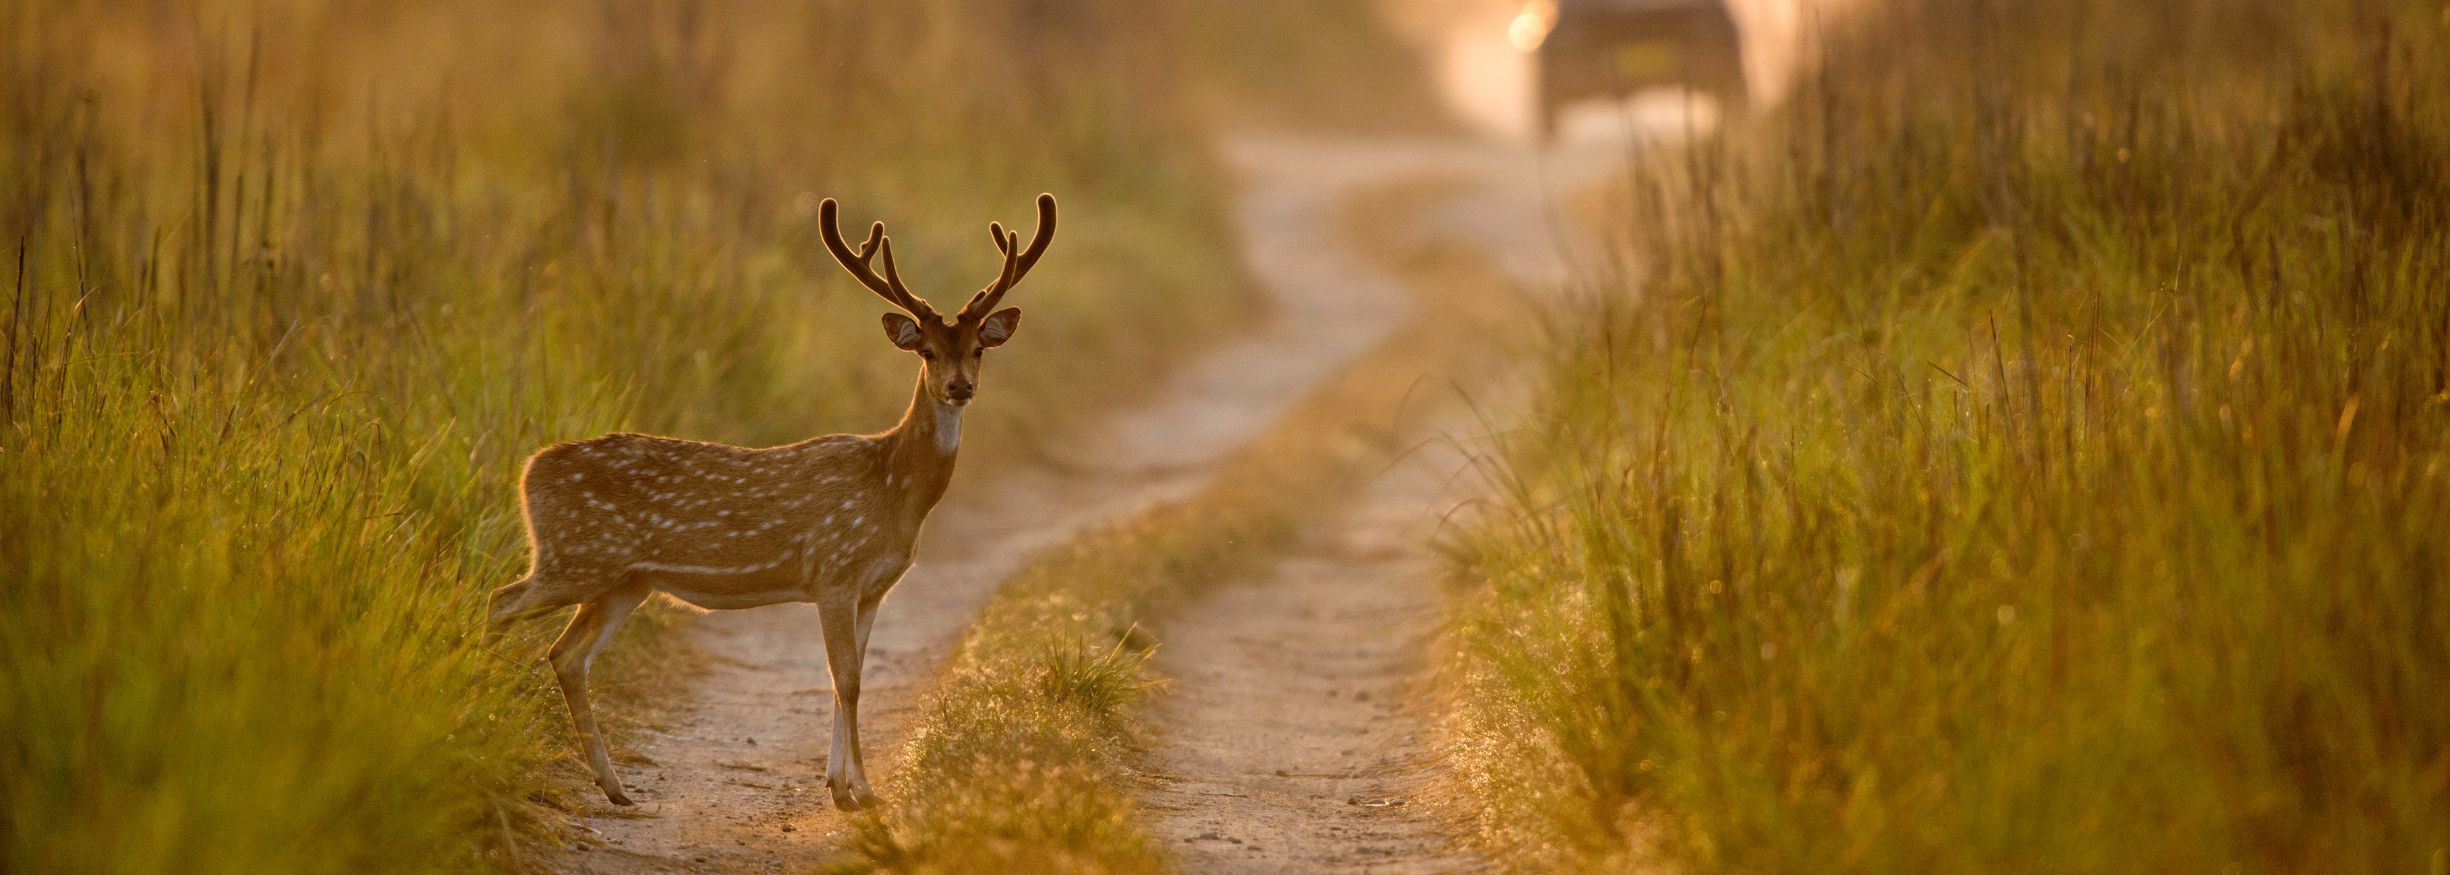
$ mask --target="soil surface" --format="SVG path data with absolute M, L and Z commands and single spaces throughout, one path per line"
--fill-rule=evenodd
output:
M 1211 591 L 1180 609 L 1161 628 L 1155 666 L 1169 679 L 1167 695 L 1154 710 L 1157 745 L 1148 757 L 1154 776 L 1143 796 L 1164 839 L 1190 872 L 1446 872 L 1487 868 L 1458 847 L 1426 796 L 1435 792 L 1429 662 L 1442 600 L 1431 542 L 1445 516 L 1479 487 L 1463 449 L 1479 422 L 1463 394 L 1485 401 L 1507 392 L 1502 367 L 1471 374 L 1437 372 L 1432 362 L 1457 360 L 1406 341 L 1371 355 L 1419 360 L 1422 369 L 1395 389 L 1412 395 L 1395 444 L 1411 448 L 1385 468 L 1358 499 L 1326 521 L 1268 573 Z M 1391 264 L 1364 251 L 1464 247 L 1488 265 L 1495 287 L 1462 291 L 1498 295 L 1556 285 L 1564 264 L 1547 213 L 1550 191 L 1578 185 L 1603 164 L 1586 155 L 1543 167 L 1529 152 L 1475 144 L 1248 141 L 1232 152 L 1254 198 L 1279 198 L 1277 223 L 1248 230 L 1254 250 L 1308 245 L 1313 261 L 1266 279 L 1322 297 L 1397 288 L 1415 318 L 1448 318 L 1437 296 L 1458 291 L 1407 288 Z M 1409 211 L 1349 210 L 1356 193 L 1393 183 L 1440 193 L 1426 205 L 1405 197 Z M 1373 226 L 1335 228 L 1339 216 Z
M 1361 502 L 1324 528 L 1265 577 L 1217 591 L 1183 610 L 1186 623 L 1163 634 L 1156 665 L 1170 680 L 1169 693 L 1155 712 L 1160 744 L 1151 758 L 1161 778 L 1145 797 L 1164 839 L 1190 872 L 1468 871 L 1484 867 L 1458 852 L 1425 797 L 1432 775 L 1434 718 L 1422 705 L 1438 608 L 1437 565 L 1420 540 L 1437 522 L 1432 509 L 1452 506 L 1463 463 L 1449 451 L 1420 454 L 1376 483 Z

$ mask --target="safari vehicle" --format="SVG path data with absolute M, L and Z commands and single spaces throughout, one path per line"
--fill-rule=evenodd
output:
M 1537 52 L 1537 108 L 1542 136 L 1553 134 L 1562 111 L 1579 100 L 1627 97 L 1653 87 L 1686 87 L 1713 98 L 1723 111 L 1741 111 L 1747 96 L 1738 29 L 1723 0 L 1531 0 L 1513 25 L 1516 45 Z

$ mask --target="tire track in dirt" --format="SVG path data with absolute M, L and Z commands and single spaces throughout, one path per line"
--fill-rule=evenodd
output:
M 1455 390 L 1502 392 L 1503 373 L 1437 373 L 1447 350 L 1390 348 L 1371 353 L 1417 360 L 1418 380 L 1388 389 L 1413 395 L 1400 445 L 1413 447 L 1269 571 L 1210 591 L 1170 615 L 1153 665 L 1170 686 L 1152 713 L 1157 744 L 1147 758 L 1155 777 L 1142 794 L 1161 838 L 1193 872 L 1448 872 L 1486 868 L 1450 839 L 1450 829 L 1424 800 L 1436 768 L 1428 659 L 1443 600 L 1430 540 L 1443 515 L 1474 493 L 1469 461 L 1451 439 L 1474 429 L 1471 408 Z M 1462 247 L 1485 268 L 1489 295 L 1508 295 L 1507 285 L 1554 285 L 1564 274 L 1555 228 L 1547 217 L 1551 191 L 1571 190 L 1612 163 L 1605 154 L 1561 154 L 1546 168 L 1528 151 L 1471 143 L 1318 143 L 1253 140 L 1232 153 L 1255 187 L 1299 202 L 1284 212 L 1302 221 L 1248 231 L 1247 246 L 1263 251 L 1349 236 L 1344 212 L 1357 184 L 1436 183 L 1442 193 L 1427 209 L 1359 217 L 1382 226 L 1349 230 L 1411 247 Z M 1334 262 L 1270 279 L 1331 296 L 1356 282 L 1430 297 L 1380 312 L 1392 322 L 1414 309 L 1444 319 L 1432 291 L 1406 288 L 1379 260 L 1347 244 L 1320 248 Z
M 1421 798 L 1431 772 L 1432 715 L 1419 706 L 1429 668 L 1426 658 L 1438 616 L 1437 566 L 1418 538 L 1435 520 L 1422 510 L 1450 505 L 1459 459 L 1443 452 L 1422 454 L 1374 484 L 1366 496 L 1266 576 L 1218 591 L 1184 610 L 1185 627 L 1165 636 L 1155 664 L 1172 684 L 1156 714 L 1163 745 L 1153 759 L 1168 781 L 1147 798 L 1160 817 L 1158 831 L 1191 872 L 1361 871 L 1444 872 L 1483 868 L 1450 845 L 1446 829 Z

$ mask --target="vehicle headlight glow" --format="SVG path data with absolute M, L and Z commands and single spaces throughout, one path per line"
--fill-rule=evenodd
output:
M 1557 8 L 1554 0 L 1532 0 L 1525 4 L 1509 24 L 1508 33 L 1509 40 L 1514 47 L 1523 52 L 1530 52 L 1538 50 L 1554 27 L 1557 16 Z

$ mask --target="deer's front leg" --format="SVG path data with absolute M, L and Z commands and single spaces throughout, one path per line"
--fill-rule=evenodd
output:
M 847 593 L 819 602 L 820 618 L 835 695 L 833 736 L 827 771 L 827 782 L 836 806 L 845 811 L 859 810 L 877 801 L 868 785 L 860 761 L 857 732 L 857 715 L 861 670 L 859 620 L 860 600 L 855 593 Z

